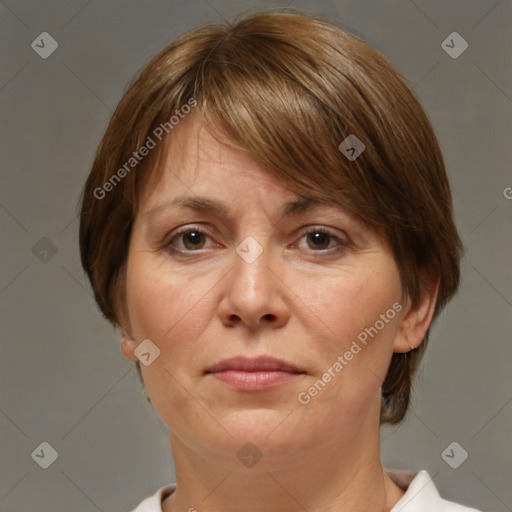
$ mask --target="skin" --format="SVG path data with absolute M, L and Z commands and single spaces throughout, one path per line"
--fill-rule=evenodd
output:
M 168 427 L 177 478 L 177 490 L 163 501 L 164 512 L 196 509 L 201 512 L 341 511 L 389 511 L 404 493 L 389 477 L 381 465 L 379 417 L 381 388 L 393 352 L 406 352 L 421 342 L 432 319 L 436 293 L 424 296 L 413 308 L 404 296 L 396 263 L 386 242 L 338 206 L 324 205 L 286 217 L 280 214 L 283 204 L 300 196 L 269 175 L 246 153 L 219 143 L 191 114 L 174 129 L 165 154 L 165 166 L 144 189 L 134 224 L 127 262 L 124 313 L 120 325 L 124 332 L 121 347 L 124 355 L 136 361 L 134 350 L 142 340 L 149 339 L 160 349 L 160 355 L 150 366 L 141 366 L 146 389 L 156 410 Z M 277 357 L 298 366 L 304 373 L 275 389 L 256 392 L 239 392 L 205 372 L 206 367 L 237 354 L 251 357 L 263 354 Z M 403 308 L 306 406 L 297 401 L 298 394 L 310 388 L 365 329 L 371 326 L 397 302 Z M 168 204 L 171 199 L 181 196 L 204 196 L 227 205 L 227 216 Z M 263 251 L 256 260 L 248 264 L 235 250 L 249 235 L 257 241 Z M 246 468 L 236 453 L 250 441 L 263 455 L 255 465 Z M 203 231 L 198 237 L 174 234 L 179 226 L 189 226 L 192 232 Z M 333 235 L 318 241 L 314 227 L 328 229 Z M 179 254 L 168 250 L 169 243 Z

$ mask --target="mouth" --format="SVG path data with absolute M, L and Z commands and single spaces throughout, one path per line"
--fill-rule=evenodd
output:
M 226 359 L 210 367 L 205 371 L 205 375 L 209 375 L 221 382 L 240 391 L 262 391 L 272 389 L 293 381 L 306 373 L 305 371 L 287 362 L 272 357 L 264 356 L 260 356 L 255 358 L 237 357 Z

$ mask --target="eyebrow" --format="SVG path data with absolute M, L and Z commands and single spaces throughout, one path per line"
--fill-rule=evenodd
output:
M 200 212 L 209 213 L 221 217 L 229 217 L 229 210 L 228 206 L 221 202 L 202 196 L 180 196 L 173 199 L 158 204 L 153 207 L 143 214 L 143 217 L 151 216 L 170 206 L 179 206 L 189 208 Z M 299 198 L 285 203 L 281 209 L 280 216 L 285 217 L 309 211 L 317 207 L 322 204 L 329 204 L 329 203 L 310 197 L 301 195 Z

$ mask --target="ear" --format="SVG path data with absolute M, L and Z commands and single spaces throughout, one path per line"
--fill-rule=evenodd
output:
M 120 329 L 121 338 L 120 343 L 120 348 L 123 355 L 130 359 L 134 361 L 138 360 L 134 353 L 135 348 L 136 349 L 137 345 L 136 341 L 132 337 L 131 335 L 121 328 Z
M 420 345 L 424 338 L 431 324 L 433 318 L 439 287 L 439 279 L 437 278 L 425 288 L 422 295 L 414 306 L 408 301 L 397 331 L 393 347 L 393 352 L 398 353 L 403 353 L 408 352 Z

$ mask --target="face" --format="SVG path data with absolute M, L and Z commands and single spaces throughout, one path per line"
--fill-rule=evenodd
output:
M 145 189 L 133 228 L 126 273 L 126 312 L 124 353 L 135 359 L 133 348 L 148 338 L 161 353 L 149 366 L 140 365 L 150 400 L 176 440 L 205 457 L 229 467 L 236 463 L 235 453 L 249 441 L 276 462 L 290 463 L 290 449 L 299 454 L 338 442 L 349 446 L 361 433 L 378 427 L 381 388 L 393 351 L 405 351 L 404 320 L 407 312 L 397 267 L 389 246 L 376 234 L 338 206 L 310 202 L 265 173 L 248 154 L 219 143 L 190 115 L 173 131 L 164 168 Z M 221 363 L 237 356 L 240 360 Z

